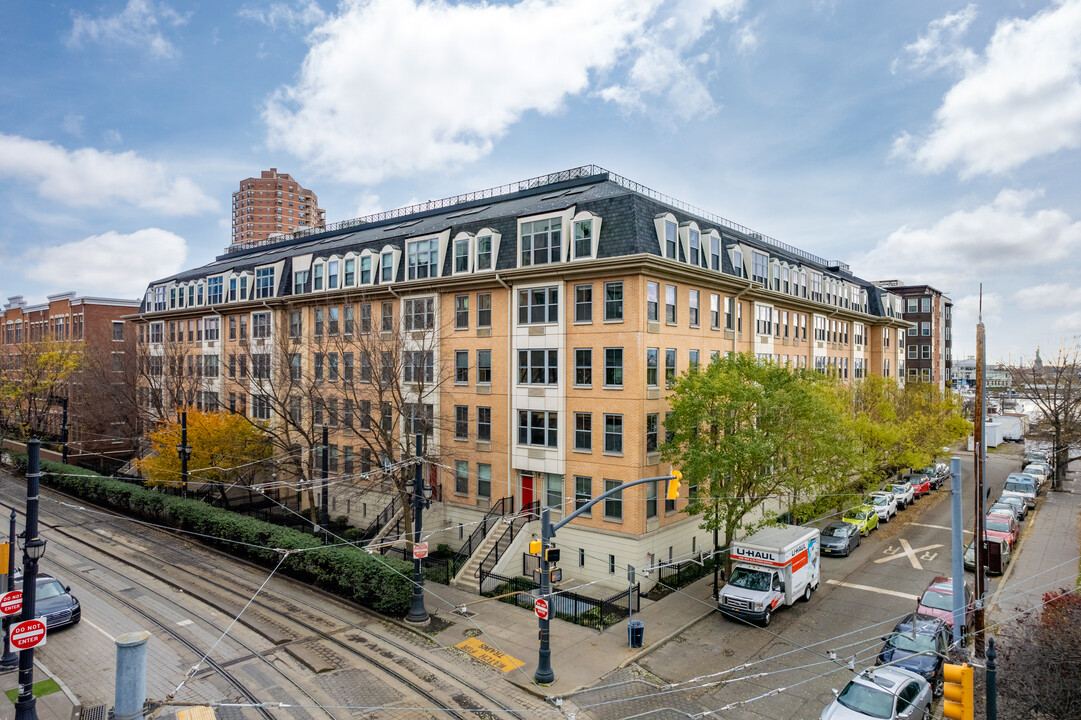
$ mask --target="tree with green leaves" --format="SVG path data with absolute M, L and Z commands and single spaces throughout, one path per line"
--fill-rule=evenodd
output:
M 662 455 L 682 470 L 686 483 L 695 489 L 684 512 L 702 516 L 702 529 L 722 531 L 725 545 L 730 545 L 749 515 L 771 499 L 792 502 L 809 495 L 828 494 L 847 484 L 861 470 L 857 443 L 843 394 L 835 377 L 811 371 L 758 361 L 752 354 L 734 354 L 716 360 L 705 369 L 693 369 L 679 378 L 669 402 L 672 410 L 665 423 L 670 439 L 661 447 Z

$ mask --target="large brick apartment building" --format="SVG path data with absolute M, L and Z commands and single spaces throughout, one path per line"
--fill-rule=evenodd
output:
M 906 357 L 907 381 L 912 382 L 932 382 L 942 390 L 951 386 L 953 361 L 952 356 L 952 300 L 941 291 L 927 284 L 904 284 L 896 280 L 876 283 L 903 299 L 903 319 L 913 324 L 907 329 Z
M 267 171 L 261 171 L 258 178 L 250 177 L 240 181 L 239 188 L 232 196 L 232 242 L 242 246 L 253 245 L 270 237 L 290 234 L 302 229 L 325 227 L 325 211 L 318 206 L 318 198 L 314 192 L 303 187 L 287 173 L 279 173 L 275 167 Z
M 659 194 L 593 165 L 376 215 L 245 250 L 232 247 L 210 264 L 150 283 L 137 319 L 160 376 L 184 372 L 183 362 L 164 359 L 178 343 L 191 350 L 200 386 L 185 397 L 157 398 L 170 414 L 173 402 L 229 407 L 272 422 L 266 388 L 286 374 L 316 378 L 319 398 L 298 397 L 290 412 L 330 419 L 332 474 L 348 477 L 378 466 L 359 436 L 384 421 L 401 433 L 408 418 L 390 416 L 355 392 L 380 371 L 361 357 L 365 337 L 401 338 L 405 349 L 403 387 L 424 376 L 439 386 L 423 402 L 435 423 L 431 450 L 438 455 L 438 502 L 424 527 L 447 529 L 431 541 L 459 545 L 490 506 L 507 497 L 517 509 L 537 500 L 561 512 L 625 481 L 669 473 L 659 456 L 669 383 L 678 374 L 721 353 L 747 352 L 795 367 L 833 369 L 845 380 L 875 373 L 903 380 L 905 330 L 900 297 L 852 275 L 846 264 L 825 260 Z M 560 531 L 567 577 L 620 582 L 625 564 L 646 567 L 712 547 L 707 533 L 649 486 L 637 486 Z M 358 525 L 375 514 L 375 501 L 346 501 L 348 482 L 331 488 L 336 513 L 347 512 Z M 286 343 L 290 361 L 279 367 L 269 356 Z
M 0 360 L 9 372 L 19 372 L 26 359 L 44 344 L 68 345 L 81 356 L 81 369 L 66 382 L 53 389 L 53 397 L 36 397 L 33 402 L 45 412 L 37 413 L 42 422 L 31 431 L 48 439 L 60 439 L 62 420 L 62 397 L 67 399 L 69 415 L 69 448 L 72 461 L 126 460 L 134 450 L 139 431 L 134 402 L 127 402 L 130 388 L 136 380 L 134 327 L 123 319 L 139 307 L 139 300 L 80 296 L 73 291 L 50 295 L 44 303 L 28 305 L 21 296 L 9 297 L 0 316 Z

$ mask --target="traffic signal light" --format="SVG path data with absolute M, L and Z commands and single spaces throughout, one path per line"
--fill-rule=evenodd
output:
M 531 540 L 529 544 L 529 554 L 534 555 L 540 555 L 542 548 L 542 540 Z
M 974 720 L 973 673 L 973 668 L 966 663 L 962 665 L 950 664 L 943 664 L 944 688 L 943 717 L 952 720 Z
M 682 478 L 682 473 L 678 470 L 673 470 L 672 473 L 673 477 L 668 482 L 667 499 L 672 500 L 677 499 Z

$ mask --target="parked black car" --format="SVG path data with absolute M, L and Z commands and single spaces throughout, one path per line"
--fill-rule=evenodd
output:
M 822 529 L 820 539 L 821 546 L 820 550 L 823 555 L 829 555 L 848 556 L 852 550 L 861 544 L 861 540 L 859 527 L 852 523 L 842 522 L 833 522 Z
M 81 620 L 81 607 L 79 602 L 70 592 L 70 586 L 64 586 L 54 577 L 48 574 L 39 574 L 36 579 L 36 616 L 45 619 L 47 629 L 76 624 Z M 15 589 L 22 589 L 22 576 L 16 576 L 13 585 Z
M 950 628 L 943 619 L 917 613 L 910 613 L 897 624 L 891 634 L 883 637 L 885 644 L 880 651 L 876 661 L 876 665 L 890 664 L 913 672 L 924 677 L 931 686 L 935 696 L 941 696 L 943 688 L 943 668 L 944 658 L 950 643 Z

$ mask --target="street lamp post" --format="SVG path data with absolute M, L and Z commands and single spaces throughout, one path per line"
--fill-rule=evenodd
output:
M 181 413 L 181 442 L 176 447 L 181 464 L 181 474 L 182 478 L 181 491 L 181 496 L 187 498 L 188 484 L 188 471 L 187 464 L 191 457 L 193 448 L 187 441 L 187 416 L 186 411 Z
M 38 536 L 38 507 L 40 464 L 40 440 L 32 439 L 27 443 L 28 455 L 26 522 L 23 547 L 23 605 L 21 621 L 35 619 L 36 609 L 36 582 L 39 561 L 45 553 L 46 542 Z M 15 703 L 15 720 L 37 720 L 36 703 L 32 690 L 33 684 L 33 648 L 20 651 L 18 683 L 18 697 Z
M 320 522 L 324 531 L 324 543 L 328 542 L 330 521 L 329 512 L 329 434 L 328 427 L 323 424 L 322 431 L 321 470 L 322 485 L 321 483 L 321 509 Z
M 68 399 L 66 396 L 61 398 L 62 410 L 61 436 L 62 446 L 62 463 L 67 465 L 69 449 L 68 447 L 69 433 L 68 410 Z
M 429 506 L 433 488 L 423 481 L 422 444 L 422 435 L 418 433 L 416 437 L 416 455 L 417 459 L 413 481 L 407 486 L 414 512 L 413 529 L 413 546 L 420 542 L 422 527 L 422 511 Z M 424 580 L 422 570 L 422 562 L 420 558 L 414 557 L 414 584 L 411 608 L 405 620 L 412 624 L 427 624 L 430 620 L 424 604 Z

